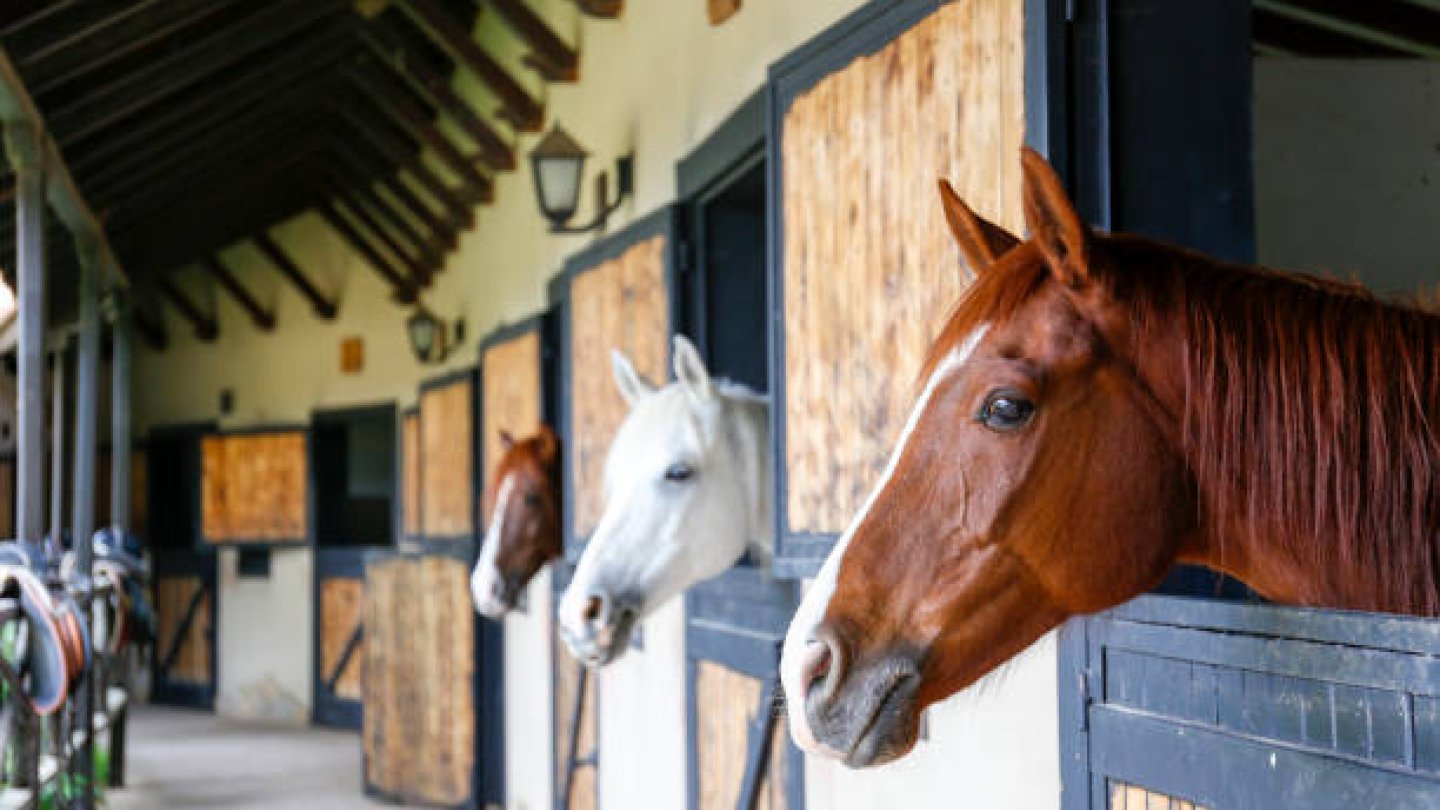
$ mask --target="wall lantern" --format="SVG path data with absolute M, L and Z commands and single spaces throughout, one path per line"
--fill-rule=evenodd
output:
M 424 365 L 441 362 L 448 353 L 447 331 L 444 323 L 426 308 L 420 306 L 407 321 L 407 329 L 412 350 L 417 360 Z
M 603 228 L 608 218 L 633 191 L 633 156 L 618 158 L 616 166 L 618 192 L 614 202 L 608 202 L 608 176 L 602 172 L 596 179 L 596 216 L 590 223 L 582 226 L 567 225 L 578 209 L 583 170 L 588 154 L 557 122 L 530 153 L 532 172 L 541 211 L 550 222 L 552 233 L 583 233 Z

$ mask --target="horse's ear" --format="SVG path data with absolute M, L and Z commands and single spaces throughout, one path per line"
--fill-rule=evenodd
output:
M 1035 151 L 1027 147 L 1022 150 L 1024 206 L 1027 224 L 1033 239 L 1043 254 L 1052 272 L 1063 283 L 1074 288 L 1082 287 L 1090 280 L 1090 232 L 1074 207 L 1052 167 Z
M 673 365 L 675 377 L 689 394 L 701 401 L 710 399 L 713 394 L 713 387 L 709 373 L 693 343 L 685 335 L 675 334 L 672 343 Z
M 537 433 L 537 450 L 543 464 L 554 464 L 558 456 L 559 447 L 558 438 L 552 429 L 547 425 L 541 425 Z
M 943 179 L 938 182 L 943 210 L 953 236 L 972 272 L 977 276 L 984 273 L 998 259 L 1019 243 L 1018 238 L 1002 227 L 979 216 L 958 196 L 949 182 Z
M 613 377 L 622 396 L 632 407 L 642 399 L 655 392 L 655 387 L 640 376 L 627 356 L 617 349 L 611 352 Z
M 502 452 L 507 452 L 513 448 L 515 444 L 515 440 L 512 434 L 507 430 L 502 429 L 498 431 L 502 449 Z

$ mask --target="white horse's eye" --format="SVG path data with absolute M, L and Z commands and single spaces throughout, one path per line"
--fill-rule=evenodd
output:
M 693 479 L 696 471 L 693 466 L 685 462 L 678 462 L 668 467 L 664 476 L 667 481 L 679 483 L 684 483 Z

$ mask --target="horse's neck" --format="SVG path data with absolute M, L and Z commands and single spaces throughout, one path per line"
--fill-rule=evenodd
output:
M 739 472 L 745 485 L 748 503 L 747 516 L 748 522 L 747 549 L 752 559 L 758 564 L 768 568 L 773 548 L 773 522 L 771 518 L 771 472 L 767 462 L 770 437 L 767 402 L 747 397 L 733 397 L 728 404 L 728 415 L 731 420 L 735 454 L 740 466 Z

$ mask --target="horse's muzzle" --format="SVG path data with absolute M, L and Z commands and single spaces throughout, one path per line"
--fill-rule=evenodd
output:
M 804 698 L 805 716 L 814 737 L 821 747 L 853 768 L 873 767 L 896 759 L 913 749 L 919 730 L 916 696 L 921 680 L 915 655 L 892 653 L 848 666 L 836 640 L 822 636 L 814 642 L 812 658 L 807 667 L 807 680 Z
M 578 626 L 574 622 L 562 621 L 559 625 L 559 634 L 573 656 L 588 667 L 601 667 L 619 658 L 629 646 L 638 618 L 638 611 L 629 607 L 612 606 L 608 598 L 593 596 L 588 599 L 581 621 Z

